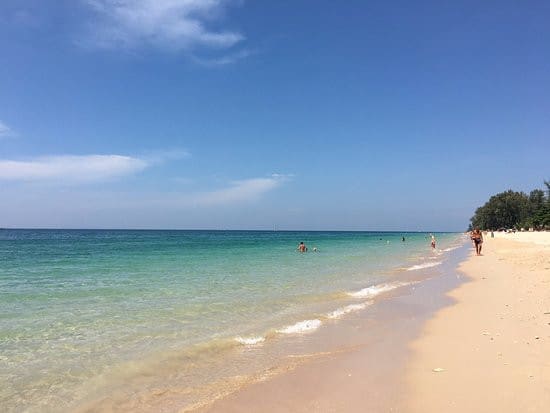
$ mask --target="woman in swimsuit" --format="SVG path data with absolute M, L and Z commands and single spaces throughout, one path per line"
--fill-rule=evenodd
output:
M 473 242 L 474 246 L 476 250 L 476 255 L 481 255 L 481 252 L 483 240 L 483 236 L 479 228 L 476 228 L 471 234 L 471 239 Z

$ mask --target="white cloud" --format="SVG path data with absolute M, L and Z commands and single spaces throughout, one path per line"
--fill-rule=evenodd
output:
M 50 181 L 68 183 L 92 182 L 106 180 L 138 172 L 144 169 L 149 165 L 148 161 L 142 159 L 118 155 L 87 155 L 81 156 L 66 155 L 62 156 L 56 156 L 42 157 L 24 161 L 12 160 L 0 160 L 0 180 L 15 181 Z
M 14 136 L 14 132 L 4 123 L 1 120 L 0 122 L 0 139 L 3 138 L 10 137 Z
M 286 178 L 287 176 L 275 174 L 268 178 L 255 178 L 233 182 L 229 187 L 218 190 L 195 194 L 189 197 L 190 204 L 201 205 L 207 206 L 234 203 L 257 200 L 265 193 L 279 186 Z
M 273 175 L 269 177 L 258 177 L 232 182 L 219 189 L 194 192 L 181 191 L 181 186 L 175 191 L 165 192 L 161 190 L 152 192 L 139 187 L 123 190 L 84 186 L 67 188 L 62 186 L 40 185 L 3 185 L 2 196 L 10 202 L 0 202 L 0 215 L 5 226 L 22 227 L 98 228 L 228 228 L 273 226 L 273 221 L 265 218 L 262 213 L 250 213 L 255 207 L 265 212 L 269 205 L 261 203 L 268 193 L 280 187 L 289 179 L 289 175 Z
M 158 210 L 176 210 L 203 207 L 221 207 L 261 200 L 262 196 L 278 187 L 289 179 L 289 175 L 274 174 L 269 177 L 253 178 L 231 182 L 221 189 L 205 190 L 194 192 L 182 192 L 178 190 L 169 192 L 127 193 L 118 193 L 115 207 L 133 208 L 137 204 L 143 209 Z M 177 184 L 189 184 L 196 181 L 186 178 L 175 178 L 171 180 Z M 107 199 L 115 199 L 113 195 L 108 195 Z
M 152 46 L 172 50 L 184 50 L 189 51 L 196 47 L 207 47 L 219 49 L 225 49 L 235 45 L 243 40 L 244 36 L 238 32 L 227 30 L 218 31 L 207 28 L 206 23 L 218 19 L 223 13 L 227 5 L 232 0 L 83 0 L 96 11 L 98 19 L 91 29 L 90 41 L 93 46 L 105 48 L 133 48 L 144 45 Z

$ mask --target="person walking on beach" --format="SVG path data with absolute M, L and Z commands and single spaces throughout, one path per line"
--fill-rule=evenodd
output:
M 298 251 L 302 253 L 307 252 L 307 246 L 303 243 L 305 242 L 300 242 L 300 243 L 297 248 Z
M 481 252 L 483 240 L 483 236 L 479 228 L 475 228 L 472 232 L 470 237 L 473 242 L 476 251 L 476 255 L 479 256 L 481 255 Z
M 431 246 L 434 250 L 436 247 L 436 240 L 434 235 L 433 234 L 429 234 L 431 235 Z

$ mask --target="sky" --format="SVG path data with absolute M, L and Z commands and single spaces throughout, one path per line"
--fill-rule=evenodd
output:
M 0 5 L 0 227 L 49 228 L 109 228 L 464 231 L 472 214 L 492 195 L 508 189 L 529 192 L 550 178 L 550 2 L 544 1 L 387 1 L 117 0 L 1 0 Z

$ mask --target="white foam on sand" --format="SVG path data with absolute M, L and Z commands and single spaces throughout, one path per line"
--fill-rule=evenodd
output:
M 261 336 L 253 337 L 244 337 L 238 336 L 234 339 L 241 344 L 246 345 L 256 345 L 264 342 L 265 341 L 265 337 Z
M 403 286 L 410 285 L 410 282 L 396 282 L 392 283 L 388 283 L 380 284 L 362 289 L 358 291 L 348 293 L 350 296 L 358 298 L 363 298 L 367 297 L 371 298 L 376 296 L 380 294 Z
M 414 265 L 406 269 L 407 271 L 411 271 L 423 269 L 437 266 L 441 264 L 441 261 L 436 261 L 434 262 L 427 262 L 420 264 Z
M 322 321 L 318 319 L 313 319 L 311 320 L 306 320 L 298 322 L 294 324 L 281 329 L 276 331 L 279 333 L 286 334 L 297 334 L 309 332 L 313 331 L 317 329 L 322 325 Z
M 368 305 L 372 304 L 372 302 L 364 302 L 366 303 L 356 304 L 352 304 L 335 310 L 327 314 L 328 319 L 334 319 L 339 318 L 347 314 L 365 309 Z

